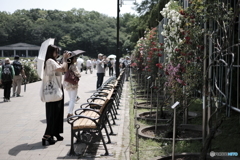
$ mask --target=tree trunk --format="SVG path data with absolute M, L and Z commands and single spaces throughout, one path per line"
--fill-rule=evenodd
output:
M 222 118 L 218 121 L 217 121 L 215 126 L 214 126 L 209 134 L 206 138 L 204 145 L 202 149 L 201 154 L 199 158 L 199 160 L 206 160 L 208 151 L 211 144 L 212 140 L 214 137 L 216 132 L 221 125 L 222 123 L 222 119 L 224 118 Z

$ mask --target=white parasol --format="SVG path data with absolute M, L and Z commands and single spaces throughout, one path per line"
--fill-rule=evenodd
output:
M 107 58 L 111 59 L 109 58 L 111 58 L 115 59 L 116 57 L 117 56 L 112 54 L 108 56 Z
M 54 40 L 54 38 L 50 38 L 46 40 L 41 44 L 41 45 L 38 56 L 37 63 L 37 72 L 40 78 L 42 79 L 43 77 L 43 72 L 44 68 L 43 70 L 45 58 L 48 46 L 51 45 L 55 44 L 54 43 L 55 38 Z
M 77 62 L 82 63 L 84 62 L 84 59 L 83 59 L 79 57 L 78 56 Z

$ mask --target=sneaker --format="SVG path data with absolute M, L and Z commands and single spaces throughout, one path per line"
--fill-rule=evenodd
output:
M 21 97 L 21 95 L 17 94 L 16 98 L 17 97 Z
M 74 115 L 72 114 L 68 114 L 67 117 L 68 118 Z M 73 120 L 73 118 L 70 118 L 70 120 Z
M 80 96 L 79 98 L 77 95 L 76 102 L 79 100 L 80 100 Z

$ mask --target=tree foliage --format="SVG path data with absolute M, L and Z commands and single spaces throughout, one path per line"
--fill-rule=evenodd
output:
M 92 57 L 96 57 L 97 53 L 102 53 L 107 55 L 111 54 L 115 54 L 117 49 L 116 46 L 117 41 L 116 36 L 117 29 L 116 22 L 117 24 L 116 18 L 107 16 L 95 11 L 86 11 L 82 8 L 78 9 L 74 8 L 69 11 L 49 10 L 39 9 L 21 10 L 17 10 L 12 14 L 5 12 L 0 12 L 0 46 L 22 42 L 23 43 L 28 43 L 40 46 L 43 41 L 49 38 L 55 38 L 55 44 L 59 46 L 64 50 L 70 50 L 81 49 L 86 51 L 86 54 Z M 143 37 L 145 29 L 156 27 L 162 18 L 159 12 L 169 0 L 144 0 L 139 4 L 135 3 L 136 10 L 140 15 L 140 17 L 128 13 L 124 14 L 120 17 L 120 54 L 127 54 L 127 52 L 133 50 L 139 38 Z
M 150 29 L 158 26 L 159 22 L 163 19 L 162 14 L 161 16 L 160 12 L 169 1 L 170 0 L 143 0 L 140 4 L 136 3 L 135 2 L 136 10 L 140 15 L 141 15 L 138 20 L 138 24 L 139 24 L 137 29 L 139 33 L 139 36 L 142 37 L 144 36 L 144 32 L 146 29 Z
M 59 46 L 64 50 L 72 50 L 81 49 L 86 51 L 86 55 L 92 57 L 96 57 L 99 52 L 107 55 L 116 53 L 116 42 L 117 44 L 116 35 L 117 30 L 116 23 L 116 18 L 107 16 L 94 11 L 89 12 L 82 9 L 73 8 L 72 10 L 67 11 L 35 9 L 25 10 L 17 10 L 12 14 L 5 12 L 0 12 L 0 46 L 18 43 L 28 43 L 40 46 L 43 41 L 49 38 L 55 38 L 55 44 Z M 133 32 L 127 27 L 132 27 L 130 22 L 138 17 L 128 14 L 122 16 L 121 18 L 120 41 L 121 53 L 126 55 L 126 49 L 132 50 L 134 46 L 134 39 L 136 43 L 137 38 L 131 38 L 131 35 L 138 31 Z

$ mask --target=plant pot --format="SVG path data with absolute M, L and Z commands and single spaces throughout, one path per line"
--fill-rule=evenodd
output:
M 178 126 L 178 129 L 180 133 L 180 135 L 177 135 L 175 139 L 177 141 L 187 141 L 198 140 L 202 140 L 202 126 L 200 125 L 186 124 L 182 124 Z M 166 132 L 169 127 L 169 125 L 167 124 L 157 125 L 157 133 L 155 133 L 155 126 L 148 126 L 140 128 L 139 131 L 138 135 L 143 138 L 151 139 L 156 140 L 173 141 L 172 134 L 170 134 L 168 135 L 172 137 L 164 137 L 160 135 L 165 135 Z
M 152 122 L 156 121 L 156 111 L 152 111 L 154 112 L 148 112 L 139 113 L 137 116 L 137 120 L 143 120 L 147 121 Z M 165 116 L 166 117 L 158 117 L 158 122 L 165 122 L 165 123 L 170 120 L 171 116 L 169 112 L 170 111 L 163 111 L 163 112 Z M 152 113 L 152 115 L 150 114 Z
M 153 111 L 151 116 L 151 114 L 150 114 L 151 112 L 147 112 L 139 113 L 137 116 L 137 120 L 142 120 L 154 122 L 156 121 L 156 111 Z M 165 115 L 164 119 L 163 117 L 158 117 L 158 122 L 166 122 L 170 120 L 171 116 L 169 111 L 163 111 L 163 112 Z M 188 119 L 192 119 L 198 116 L 199 115 L 195 112 L 189 111 L 188 114 Z
M 137 102 L 134 106 L 134 108 L 146 109 L 150 109 L 151 107 L 151 103 L 148 101 L 144 102 Z

